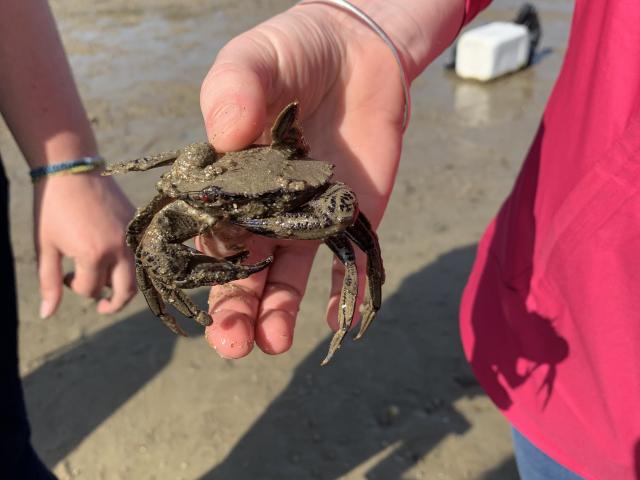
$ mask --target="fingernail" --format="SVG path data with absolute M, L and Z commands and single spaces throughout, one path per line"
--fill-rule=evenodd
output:
M 49 300 L 43 299 L 41 302 L 40 308 L 40 312 L 39 314 L 41 319 L 45 319 L 52 315 L 54 307 L 54 303 L 53 302 Z
M 242 109 L 239 104 L 234 103 L 223 105 L 215 112 L 212 118 L 212 128 L 213 132 L 212 137 L 214 138 L 219 135 L 225 133 L 238 122 L 241 116 Z

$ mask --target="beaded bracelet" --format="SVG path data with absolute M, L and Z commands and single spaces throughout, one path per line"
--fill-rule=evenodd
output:
M 35 168 L 29 171 L 32 182 L 35 183 L 43 178 L 53 176 L 65 174 L 72 174 L 83 173 L 103 168 L 105 164 L 104 157 L 97 155 L 95 156 L 89 156 L 74 160 Z
M 390 49 L 398 66 L 402 84 L 405 102 L 402 128 L 403 132 L 407 129 L 411 111 L 410 84 L 403 65 L 399 51 L 391 39 L 386 33 L 372 18 L 359 8 L 346 0 L 303 0 L 297 3 L 300 5 L 316 3 L 326 3 L 340 8 L 349 12 L 362 21 L 378 35 Z

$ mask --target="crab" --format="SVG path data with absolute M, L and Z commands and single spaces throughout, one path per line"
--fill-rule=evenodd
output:
M 166 303 L 206 327 L 212 323 L 211 317 L 197 306 L 182 289 L 218 285 L 247 277 L 268 267 L 273 257 L 251 264 L 243 264 L 249 253 L 238 245 L 235 255 L 219 258 L 206 255 L 182 243 L 196 236 L 210 234 L 223 236 L 240 228 L 254 234 L 280 239 L 323 241 L 344 266 L 345 274 L 339 302 L 338 329 L 332 337 L 328 352 L 322 364 L 328 363 L 341 344 L 353 321 L 358 291 L 358 276 L 353 244 L 367 255 L 367 288 L 361 312 L 362 320 L 356 339 L 360 338 L 370 325 L 381 305 L 381 289 L 385 276 L 378 239 L 367 218 L 359 209 L 355 193 L 346 184 L 332 181 L 333 165 L 309 157 L 309 150 L 297 121 L 298 104 L 294 101 L 282 110 L 271 129 L 272 144 L 254 145 L 239 151 L 218 154 L 209 143 L 193 143 L 179 150 L 110 165 L 104 175 L 146 170 L 171 165 L 171 169 L 164 173 L 157 184 L 157 194 L 147 205 L 139 209 L 127 228 L 126 241 L 134 253 L 137 283 L 151 310 L 173 333 L 185 335 L 173 316 L 167 312 Z

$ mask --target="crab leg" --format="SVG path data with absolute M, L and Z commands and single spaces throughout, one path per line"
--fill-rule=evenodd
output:
M 152 220 L 155 214 L 173 200 L 163 194 L 157 194 L 145 207 L 139 208 L 127 228 L 126 237 L 126 244 L 136 253 L 141 236 L 144 232 Z
M 132 171 L 146 171 L 158 167 L 169 165 L 175 161 L 181 152 L 179 151 L 174 151 L 166 152 L 129 161 L 120 162 L 109 165 L 102 174 L 107 176 L 110 175 L 124 173 Z
M 285 149 L 298 156 L 305 156 L 309 153 L 309 148 L 303 138 L 301 127 L 297 124 L 297 119 L 299 107 L 297 102 L 293 102 L 286 106 L 280 113 L 276 119 L 271 129 L 272 147 Z
M 138 284 L 152 312 L 162 320 L 165 325 L 175 333 L 180 335 L 187 336 L 185 332 L 181 329 L 174 318 L 165 311 L 164 301 L 169 303 L 184 315 L 195 320 L 203 326 L 209 326 L 212 322 L 211 317 L 201 309 L 180 289 L 161 282 L 154 275 L 150 276 L 145 273 L 144 268 L 139 264 L 136 269 Z M 175 282 L 178 287 L 192 288 L 223 283 L 239 278 L 243 278 L 264 268 L 273 261 L 271 257 L 254 265 L 240 265 L 236 262 L 247 256 L 245 252 L 240 253 L 224 260 L 219 260 L 199 254 L 201 264 L 195 267 L 205 267 L 202 274 L 197 274 L 187 280 Z M 183 247 L 187 250 L 194 250 L 184 245 L 177 245 L 176 248 Z M 225 275 L 221 275 L 221 269 L 225 269 Z M 204 263 L 203 259 L 208 259 L 208 263 Z
M 381 287 L 384 282 L 384 272 L 378 239 L 366 217 L 358 210 L 356 198 L 352 191 L 343 184 L 338 183 L 333 185 L 298 211 L 275 217 L 259 218 L 244 220 L 233 220 L 236 224 L 240 225 L 257 234 L 279 238 L 310 240 L 319 240 L 326 239 L 327 244 L 344 264 L 347 271 L 344 282 L 347 282 L 350 266 L 348 257 L 344 245 L 340 240 L 335 240 L 340 232 L 344 232 L 367 256 L 367 273 L 368 285 L 362 309 L 362 322 L 356 339 L 360 338 L 369 327 L 381 305 Z M 327 363 L 338 347 L 350 325 L 352 314 L 346 316 L 344 301 L 349 294 L 347 286 L 341 296 L 340 326 L 332 340 L 329 353 L 323 364 Z M 346 318 L 350 319 L 345 331 Z
M 169 302 L 179 311 L 184 315 L 195 320 L 202 325 L 206 327 L 212 324 L 212 320 L 210 316 L 199 308 L 182 290 L 175 288 L 167 292 L 166 294 L 169 298 Z M 248 256 L 248 252 L 242 251 L 232 256 L 226 257 L 224 261 L 237 265 Z M 204 255 L 199 255 L 207 260 L 211 258 Z
M 179 280 L 175 282 L 176 286 L 182 288 L 195 288 L 205 286 L 221 285 L 232 281 L 246 278 L 253 274 L 262 270 L 271 264 L 273 260 L 272 256 L 253 264 L 245 265 L 241 265 L 223 260 L 219 260 L 209 257 L 212 261 L 198 265 L 188 274 Z
M 349 330 L 351 326 L 354 314 L 358 290 L 358 278 L 355 260 L 355 255 L 354 250 L 346 235 L 340 234 L 327 238 L 325 242 L 345 268 L 345 274 L 339 303 L 338 318 L 338 329 L 331 340 L 329 350 L 327 355 L 321 364 L 324 365 L 328 363 L 334 354 L 341 345 L 345 335 Z
M 210 316 L 196 305 L 182 290 L 174 288 L 167 287 L 163 293 L 167 297 L 170 304 L 176 308 L 181 313 L 187 317 L 192 318 L 205 327 L 212 324 L 212 320 Z
M 186 334 L 179 326 L 173 316 L 167 313 L 165 307 L 161 294 L 145 271 L 139 260 L 136 260 L 136 278 L 138 286 L 153 314 L 162 320 L 167 327 L 176 334 L 186 336 Z
M 258 218 L 243 220 L 234 219 L 233 223 L 245 227 L 250 231 L 257 234 L 279 238 L 305 240 L 323 240 L 344 230 L 352 224 L 358 212 L 357 201 L 354 193 L 344 184 L 336 183 L 316 198 L 308 202 L 306 206 L 298 211 L 272 217 Z
M 367 254 L 367 280 L 368 286 L 362 309 L 362 319 L 359 331 L 355 338 L 360 339 L 370 325 L 381 306 L 382 299 L 381 292 L 382 285 L 385 280 L 385 275 L 378 238 L 364 214 L 360 212 L 354 224 L 347 228 L 346 234 L 357 246 Z
M 137 250 L 136 258 L 143 275 L 139 275 L 139 285 L 152 310 L 174 332 L 184 334 L 172 317 L 168 316 L 164 310 L 164 302 L 170 303 L 183 314 L 206 326 L 211 323 L 211 318 L 193 302 L 179 289 L 220 284 L 246 277 L 267 267 L 272 262 L 272 256 L 255 264 L 244 265 L 240 263 L 246 256 L 248 252 L 240 252 L 232 256 L 222 259 L 207 256 L 192 248 L 182 244 L 186 240 L 204 232 L 212 227 L 217 220 L 214 216 L 195 208 L 181 200 L 174 200 L 153 216 Z

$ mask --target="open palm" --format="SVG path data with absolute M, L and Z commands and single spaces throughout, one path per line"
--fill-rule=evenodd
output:
M 327 5 L 309 4 L 297 6 L 234 39 L 221 50 L 202 86 L 201 104 L 209 139 L 219 151 L 237 150 L 255 142 L 268 142 L 269 127 L 282 107 L 293 100 L 300 101 L 303 130 L 313 157 L 334 164 L 337 179 L 349 185 L 357 194 L 361 211 L 377 226 L 388 201 L 400 156 L 404 99 L 398 68 L 388 47 L 370 30 L 356 19 Z M 268 269 L 228 286 L 213 288 L 210 297 L 210 309 L 214 322 L 206 331 L 207 341 L 225 358 L 239 358 L 250 352 L 255 342 L 265 353 L 285 352 L 291 345 L 296 317 L 318 244 L 313 242 L 275 240 L 252 236 L 247 245 L 252 252 L 252 260 L 274 255 L 274 262 Z M 331 296 L 328 307 L 328 322 L 333 329 L 337 329 L 337 305 L 344 271 L 338 262 L 334 262 Z M 215 250 L 214 239 L 204 238 L 198 241 L 201 248 Z M 358 272 L 364 272 L 364 255 L 358 255 Z M 360 274 L 359 284 L 364 286 L 364 278 Z

